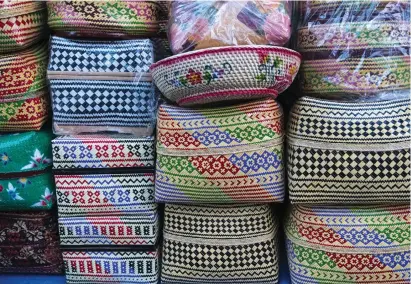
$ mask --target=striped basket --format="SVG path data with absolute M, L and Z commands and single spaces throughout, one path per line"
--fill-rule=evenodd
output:
M 126 251 L 97 251 L 89 250 L 87 251 L 64 251 L 63 256 L 66 272 L 66 284 L 73 284 L 108 283 L 129 283 L 152 284 L 157 284 L 159 277 L 159 251 L 136 252 Z
M 5 53 L 14 52 L 28 47 L 40 41 L 46 37 L 47 33 L 46 25 L 47 19 L 47 13 L 45 3 L 41 1 L 9 0 L 5 0 L 0 3 L 0 54 Z
M 324 283 L 379 283 L 383 284 L 392 283 L 410 283 L 410 207 L 406 205 L 360 206 L 316 206 L 312 207 L 308 206 L 294 205 L 288 215 L 285 225 L 289 267 L 293 284 Z
M 92 136 L 62 136 L 57 138 L 52 141 L 53 155 L 53 169 L 79 169 L 86 168 L 90 169 L 105 168 L 121 168 L 144 167 L 154 167 L 155 156 L 154 141 L 153 137 L 140 138 L 118 135 L 96 135 Z
M 160 12 L 161 8 L 156 1 L 115 0 L 109 0 L 107 1 L 48 1 L 47 5 L 48 11 L 48 22 L 49 26 L 55 33 L 67 36 L 107 38 L 124 38 L 147 37 L 155 36 L 159 31 Z
M 154 85 L 151 81 L 149 70 L 150 65 L 155 61 L 154 50 L 154 42 L 147 40 L 97 41 L 68 39 L 52 36 L 50 60 L 47 73 L 53 101 L 53 124 L 55 133 L 61 135 L 70 135 L 103 132 L 112 132 L 136 135 L 142 137 L 153 134 L 157 107 L 157 99 Z
M 283 133 L 283 114 L 282 109 L 272 98 L 229 107 L 202 109 L 187 109 L 166 105 L 160 106 L 157 131 L 156 201 L 170 203 L 226 203 L 249 202 L 282 202 L 284 197 Z
M 390 101 L 374 103 L 341 103 L 304 97 L 297 102 L 291 112 L 288 131 L 288 161 L 287 165 L 290 196 L 291 203 L 353 203 L 410 202 L 410 142 L 410 117 L 411 111 L 409 100 Z
M 50 142 L 52 137 L 51 133 L 44 131 L 36 132 L 35 131 L 21 133 L 0 135 L 0 199 L 0 211 L 12 211 L 19 210 L 23 211 L 36 210 L 48 210 L 52 208 L 55 202 L 54 184 L 51 172 L 51 147 Z
M 278 259 L 276 238 L 278 226 L 277 220 L 272 216 L 270 207 L 266 205 L 235 205 L 231 206 L 225 205 L 176 205 L 166 204 L 165 209 L 163 255 L 161 279 L 161 283 L 166 284 L 184 283 L 188 284 L 201 283 L 211 283 L 215 284 L 230 283 L 265 284 L 278 283 Z
M 157 206 L 154 202 L 154 174 L 149 172 L 144 174 L 73 174 L 69 175 L 55 174 L 59 219 L 61 245 L 155 245 L 158 237 L 158 219 Z
M 219 47 L 190 52 L 164 59 L 151 66 L 153 79 L 160 90 L 168 99 L 181 105 L 192 105 L 220 101 L 250 98 L 275 97 L 289 87 L 297 74 L 300 64 L 300 55 L 295 51 L 280 47 L 260 46 Z
M 48 94 L 46 78 L 46 72 L 48 56 L 47 45 L 48 44 L 44 43 L 21 52 L 4 55 L 0 55 L 0 131 L 5 132 L 9 132 L 35 130 L 39 130 L 46 121 L 48 117 Z
M 17 212 L 0 212 L 0 252 L 1 258 L 0 273 L 12 273 L 55 274 L 59 274 L 63 272 L 63 263 L 58 241 L 57 222 L 54 212 L 49 211 L 27 212 L 15 211 Z
M 297 49 L 302 55 L 304 60 L 301 66 L 302 82 L 303 94 L 343 100 L 384 100 L 396 98 L 408 98 L 410 94 L 410 6 L 409 1 L 399 0 L 394 2 L 386 1 L 326 1 L 299 1 L 300 21 L 298 30 Z

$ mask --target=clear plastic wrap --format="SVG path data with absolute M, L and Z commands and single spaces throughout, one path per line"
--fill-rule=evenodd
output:
M 164 8 L 163 1 L 120 0 L 105 0 L 103 1 L 48 1 L 47 5 L 48 11 L 48 24 L 54 34 L 72 37 L 101 38 L 115 38 L 124 39 L 142 37 L 149 37 L 157 35 L 160 28 L 159 24 L 162 22 L 165 14 L 162 10 Z
M 156 61 L 154 51 L 162 48 L 158 43 L 147 39 L 141 40 L 95 41 L 52 37 L 50 59 L 47 74 L 50 83 L 53 111 L 53 125 L 54 133 L 58 135 L 70 135 L 94 133 L 111 133 L 132 134 L 139 137 L 143 137 L 152 135 L 155 125 L 157 105 L 157 92 L 150 75 L 149 70 L 150 65 Z
M 287 43 L 291 35 L 291 2 L 287 0 L 264 0 L 242 1 L 204 1 L 173 1 L 170 6 L 170 17 L 168 30 L 168 34 L 171 47 L 174 54 L 211 47 L 241 45 L 263 45 L 268 44 L 278 46 L 282 46 Z
M 338 1 L 307 1 L 298 2 L 299 19 L 297 49 L 303 55 L 301 86 L 304 94 L 330 99 L 368 101 L 398 99 L 410 97 L 410 5 L 408 1 L 401 0 L 389 1 L 354 0 Z

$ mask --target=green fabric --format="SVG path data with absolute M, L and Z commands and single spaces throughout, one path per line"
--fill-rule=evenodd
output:
M 0 211 L 27 210 L 44 210 L 51 209 L 55 200 L 55 193 L 53 177 L 50 170 L 46 173 L 34 176 L 20 178 L 0 179 Z
M 33 131 L 21 133 L 0 135 L 0 174 L 25 172 L 29 172 L 43 170 L 51 166 L 52 162 L 51 158 L 52 156 L 51 141 L 53 137 L 51 133 L 47 131 L 40 131 L 38 132 Z

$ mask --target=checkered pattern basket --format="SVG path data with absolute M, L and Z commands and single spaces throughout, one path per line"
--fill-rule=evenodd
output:
M 284 197 L 283 132 L 283 110 L 272 98 L 228 107 L 204 109 L 189 109 L 167 105 L 160 106 L 157 128 L 156 200 L 160 202 L 173 203 L 224 203 L 259 202 L 282 202 Z
M 28 47 L 38 42 L 46 37 L 46 31 L 47 13 L 45 3 L 41 1 L 9 0 L 0 2 L 0 54 L 5 53 L 14 52 Z
M 297 74 L 300 64 L 300 55 L 295 51 L 280 47 L 260 46 L 238 46 L 234 47 L 220 47 L 201 50 L 173 56 L 162 60 L 152 65 L 151 68 L 153 79 L 160 90 L 167 98 L 181 105 L 191 105 L 219 101 L 249 98 L 275 97 L 289 87 Z
M 292 283 L 298 284 L 315 283 L 379 283 L 383 284 L 392 283 L 410 283 L 410 205 L 358 206 L 308 206 L 294 205 L 288 215 L 285 224 L 286 240 L 289 264 Z
M 296 103 L 290 115 L 287 144 L 288 144 L 288 177 L 291 203 L 353 203 L 410 202 L 410 142 L 410 117 L 411 111 L 409 100 L 403 100 L 369 103 L 347 103 L 335 102 L 304 97 Z

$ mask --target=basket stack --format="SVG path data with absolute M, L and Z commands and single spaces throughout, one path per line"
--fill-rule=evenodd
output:
M 154 82 L 167 100 L 159 109 L 157 124 L 157 151 L 155 197 L 157 202 L 165 203 L 162 274 L 161 282 L 166 284 L 179 283 L 278 283 L 278 221 L 271 211 L 270 204 L 283 202 L 285 197 L 284 130 L 284 116 L 282 108 L 274 99 L 289 87 L 299 69 L 300 56 L 297 52 L 280 46 L 288 41 L 290 35 L 288 22 L 271 22 L 270 15 L 290 17 L 289 2 L 277 1 L 271 6 L 264 1 L 233 2 L 225 1 L 174 1 L 170 6 L 170 18 L 168 34 L 171 48 L 176 54 L 152 65 L 151 70 Z M 279 38 L 280 43 L 273 40 L 273 30 L 259 31 L 253 21 L 265 19 L 267 27 L 275 26 L 285 32 L 284 38 Z M 233 36 L 229 39 L 224 38 L 228 34 Z
M 159 237 L 159 212 L 154 200 L 154 164 L 155 160 L 154 139 L 158 97 L 149 69 L 152 64 L 166 55 L 165 40 L 161 38 L 160 24 L 165 20 L 164 2 L 152 1 L 111 0 L 107 1 L 51 1 L 47 2 L 48 22 L 53 34 L 50 43 L 50 59 L 47 71 L 52 100 L 54 133 L 60 136 L 53 141 L 53 155 L 58 208 L 59 226 L 67 283 L 159 283 L 159 253 L 157 245 Z
M 59 274 L 63 273 L 63 264 L 60 250 L 57 223 L 55 216 L 55 189 L 52 175 L 51 144 L 52 135 L 48 127 L 43 125 L 47 122 L 49 111 L 49 98 L 46 79 L 48 53 L 46 39 L 48 35 L 47 28 L 47 14 L 45 4 L 41 2 L 12 0 L 0 2 L 0 156 L 0 273 Z
M 410 117 L 409 46 L 408 42 L 410 34 L 409 4 L 402 1 L 305 1 L 299 3 L 300 21 L 298 39 L 298 50 L 303 54 L 302 73 L 303 93 L 314 97 L 302 97 L 295 104 L 290 114 L 287 145 L 287 170 L 291 207 L 287 215 L 285 226 L 289 264 L 293 283 L 408 283 L 410 279 L 410 183 Z

